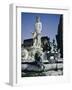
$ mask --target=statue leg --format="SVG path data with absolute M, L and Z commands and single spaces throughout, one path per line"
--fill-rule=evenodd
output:
M 42 36 L 38 35 L 38 46 L 41 47 L 41 37 Z
M 34 46 L 36 46 L 36 39 L 34 39 L 33 47 Z

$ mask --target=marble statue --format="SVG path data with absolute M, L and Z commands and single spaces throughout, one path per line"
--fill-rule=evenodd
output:
M 41 47 L 41 34 L 42 28 L 42 24 L 40 20 L 40 17 L 36 17 L 35 28 L 35 32 L 31 33 L 33 34 L 33 46 Z

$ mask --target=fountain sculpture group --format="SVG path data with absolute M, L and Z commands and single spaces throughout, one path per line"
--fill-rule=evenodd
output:
M 49 59 L 53 57 L 55 58 L 52 59 L 55 59 L 59 57 L 60 57 L 60 53 L 58 52 L 59 50 L 57 52 L 57 47 L 53 47 L 57 45 L 54 45 L 55 43 L 54 39 L 51 47 L 51 49 L 52 50 L 43 52 L 43 49 L 41 45 L 42 45 L 41 42 L 41 38 L 42 26 L 42 22 L 40 21 L 40 17 L 36 17 L 35 30 L 36 31 L 32 32 L 33 42 L 33 47 L 32 45 L 28 51 L 26 48 L 23 48 L 22 51 L 22 62 L 26 60 L 29 61 L 27 60 L 31 60 L 35 61 L 36 60 L 35 57 L 37 53 L 38 53 L 38 54 L 41 58 L 41 60 Z M 48 56 L 49 54 L 49 58 L 47 58 Z M 56 57 L 54 57 L 55 55 Z M 54 53 L 55 53 L 55 54 L 54 55 Z M 51 56 L 51 57 L 50 58 L 50 56 Z

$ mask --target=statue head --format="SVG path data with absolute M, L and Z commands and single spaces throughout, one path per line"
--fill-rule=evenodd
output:
M 40 17 L 38 16 L 36 16 L 36 22 L 39 22 L 40 21 Z

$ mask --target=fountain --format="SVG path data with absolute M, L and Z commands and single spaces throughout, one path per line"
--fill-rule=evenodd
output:
M 46 48 L 45 51 L 43 52 L 42 42 L 41 42 L 42 22 L 40 21 L 40 17 L 38 17 L 38 16 L 36 17 L 36 22 L 35 22 L 35 31 L 34 32 L 32 32 L 33 44 L 31 47 L 29 47 L 29 50 L 25 48 L 24 48 L 21 50 L 22 51 L 22 63 L 23 61 L 27 61 L 28 60 L 29 61 L 30 60 L 30 61 L 35 61 L 35 55 L 37 52 L 40 53 L 40 56 L 42 58 L 42 60 L 47 60 L 48 61 L 49 59 L 53 59 L 54 60 L 55 58 L 58 58 L 58 55 L 60 57 L 60 55 L 58 54 L 58 52 L 57 52 L 57 48 L 56 49 L 55 40 L 53 39 L 53 42 L 52 43 L 50 41 L 48 42 L 48 41 L 45 41 L 45 44 L 44 47 L 47 47 L 48 48 L 51 47 L 51 50 L 47 50 Z M 51 44 L 51 45 L 50 45 Z M 50 45 L 50 46 L 49 45 Z
M 35 31 L 33 32 L 32 33 L 32 37 L 33 43 L 31 44 L 34 44 L 29 47 L 28 45 L 28 48 L 24 47 L 20 49 L 22 49 L 21 52 L 22 65 L 21 66 L 22 73 L 22 77 L 27 76 L 46 76 L 47 74 L 49 75 L 49 71 L 50 71 L 50 73 L 51 74 L 52 74 L 52 71 L 51 72 L 50 70 L 53 70 L 53 73 L 54 72 L 59 69 L 61 69 L 59 68 L 63 69 L 63 67 L 61 63 L 61 68 L 58 64 L 57 66 L 58 60 L 60 57 L 60 50 L 57 50 L 57 47 L 55 43 L 55 41 L 53 38 L 53 42 L 50 42 L 50 39 L 49 42 L 47 38 L 47 40 L 44 40 L 44 44 L 42 41 L 41 43 L 41 38 L 42 26 L 42 22 L 40 21 L 40 17 L 36 17 L 35 27 Z M 43 43 L 43 47 L 42 44 L 42 42 Z M 61 72 L 62 74 L 62 71 Z

